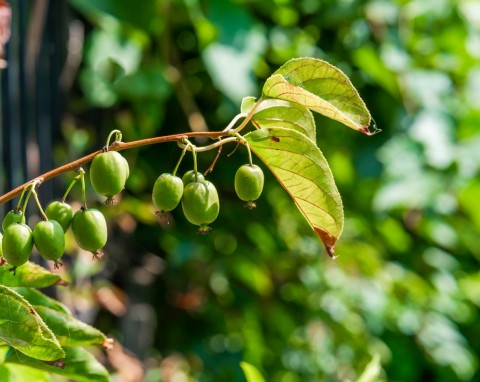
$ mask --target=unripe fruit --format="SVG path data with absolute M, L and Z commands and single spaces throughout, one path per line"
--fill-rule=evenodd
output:
M 4 232 L 8 226 L 14 223 L 26 224 L 25 223 L 25 217 L 22 211 L 20 210 L 14 209 L 10 211 L 9 211 L 3 220 L 2 224 L 2 228 Z
M 92 162 L 90 169 L 90 174 L 92 185 L 96 192 L 107 197 L 105 204 L 110 205 L 114 204 L 113 196 L 121 192 L 124 187 L 129 174 L 128 164 L 121 154 L 115 151 L 108 151 L 97 155 L 96 155 Z
M 153 203 L 161 212 L 170 211 L 177 207 L 182 197 L 184 188 L 182 180 L 178 177 L 167 173 L 164 173 L 159 176 L 155 182 L 152 193 L 152 197 Z
M 3 255 L 6 260 L 13 266 L 12 270 L 15 271 L 16 267 L 20 266 L 27 262 L 32 252 L 34 241 L 32 230 L 27 225 L 15 223 L 8 226 L 4 233 L 2 244 Z
M 54 220 L 49 220 L 47 221 L 40 221 L 35 227 L 33 232 L 35 245 L 41 256 L 47 260 L 53 260 L 55 263 L 55 267 L 60 266 L 58 261 L 63 254 L 65 246 L 65 241 L 64 232 L 60 223 Z
M 70 226 L 71 222 L 73 218 L 73 211 L 70 205 L 66 203 L 58 201 L 53 201 L 46 207 L 45 213 L 49 220 L 54 220 L 58 222 L 61 226 L 63 231 L 66 232 Z
M 207 233 L 210 229 L 207 225 L 214 221 L 218 217 L 220 207 L 218 194 L 214 185 L 208 181 L 202 182 L 191 182 L 185 187 L 182 202 L 182 209 L 188 221 L 193 224 L 200 226 L 199 233 Z
M 72 229 L 75 238 L 80 248 L 93 253 L 95 257 L 100 254 L 99 250 L 106 244 L 107 238 L 107 226 L 106 221 L 102 213 L 96 209 L 81 209 L 75 213 L 72 222 Z
M 205 181 L 204 175 L 197 171 L 197 179 L 196 179 L 194 170 L 189 170 L 183 175 L 182 180 L 184 187 L 190 183 L 196 181 L 201 182 Z
M 247 202 L 246 207 L 250 209 L 256 207 L 254 201 L 258 199 L 262 193 L 264 182 L 264 176 L 263 172 L 259 166 L 247 164 L 240 167 L 237 171 L 235 175 L 234 185 L 236 193 L 240 199 Z
M 125 175 L 127 180 L 130 174 L 129 166 L 128 162 L 125 157 L 121 156 L 122 160 L 123 160 Z

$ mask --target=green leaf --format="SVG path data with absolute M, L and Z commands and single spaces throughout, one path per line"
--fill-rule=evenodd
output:
M 245 136 L 252 150 L 267 166 L 272 172 L 280 183 L 291 196 L 299 209 L 313 229 L 321 239 L 329 255 L 334 256 L 334 246 L 343 229 L 343 209 L 341 199 L 328 164 L 318 147 L 309 139 L 295 130 L 280 128 L 272 128 L 253 131 Z
M 66 355 L 62 363 L 47 363 L 37 360 L 15 351 L 10 351 L 5 358 L 5 363 L 11 363 L 20 364 L 64 376 L 71 379 L 82 382 L 106 382 L 110 381 L 108 371 L 98 362 L 94 356 L 82 347 L 75 347 L 73 348 L 66 348 Z
M 252 96 L 247 96 L 242 99 L 241 106 L 241 113 L 243 113 L 248 114 L 256 103 L 256 98 Z
M 362 373 L 359 377 L 356 382 L 376 382 L 380 381 L 380 375 L 382 371 L 380 360 L 380 356 L 377 354 L 375 354 L 367 365 Z
M 10 382 L 11 378 L 10 379 L 10 375 L 11 377 L 9 369 L 6 366 L 2 365 L 0 367 L 0 382 Z
M 35 306 L 34 309 L 52 331 L 59 342 L 63 346 L 101 345 L 104 344 L 107 338 L 104 334 L 95 328 L 76 319 L 72 315 L 63 313 L 53 309 L 43 306 Z
M 63 358 L 65 354 L 53 334 L 33 308 L 25 299 L 11 289 L 0 284 L 0 340 L 4 341 L 14 348 L 34 358 L 49 361 L 54 361 Z
M 9 271 L 7 266 L 0 267 L 0 284 L 11 287 L 23 287 L 44 288 L 55 284 L 64 285 L 67 283 L 59 276 L 50 272 L 46 269 L 36 264 L 28 262 L 17 268 L 15 276 L 11 271 Z
M 101 345 L 107 342 L 107 338 L 103 333 L 95 328 L 74 318 L 68 308 L 59 302 L 32 288 L 14 288 L 14 291 L 18 293 L 28 301 L 50 329 L 51 329 L 57 339 L 62 346 Z
M 28 301 L 31 305 L 36 306 L 41 305 L 39 306 L 44 306 L 62 313 L 66 314 L 70 314 L 68 308 L 58 301 L 45 295 L 45 294 L 33 288 L 17 287 L 12 289 L 19 294 Z
M 371 122 L 371 116 L 363 101 L 349 79 L 341 70 L 322 60 L 311 58 L 297 58 L 289 61 L 277 70 L 266 82 L 263 89 L 264 98 L 272 98 L 281 99 L 297 103 L 309 109 L 342 123 L 351 128 L 366 134 L 371 134 L 368 129 Z
M 265 380 L 259 371 L 252 365 L 246 362 L 242 361 L 240 365 L 245 375 L 247 382 L 265 382 Z
M 39 370 L 29 367 L 22 365 L 12 364 L 10 365 L 6 365 L 0 366 L 0 382 L 17 382 L 21 381 L 44 382 L 51 382 L 51 378 L 47 372 Z
M 301 105 L 296 103 L 275 99 L 266 99 L 259 104 L 252 118 L 252 123 L 258 128 L 266 128 L 279 127 L 291 129 L 298 131 L 309 138 L 314 142 L 316 142 L 316 131 L 315 122 L 312 114 L 308 109 Z

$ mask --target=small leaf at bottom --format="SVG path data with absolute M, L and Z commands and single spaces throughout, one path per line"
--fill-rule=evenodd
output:
M 0 285 L 0 340 L 4 341 L 17 350 L 35 358 L 47 361 L 54 361 L 63 358 L 65 354 L 57 340 L 51 331 L 36 312 L 32 306 L 21 296 L 8 287 Z
M 5 359 L 6 364 L 11 363 L 20 364 L 64 376 L 73 380 L 83 382 L 106 382 L 110 381 L 108 372 L 102 364 L 98 362 L 92 354 L 83 348 L 80 347 L 66 348 L 66 358 L 62 361 L 64 368 L 57 366 L 34 359 L 18 352 L 12 351 L 8 353 Z

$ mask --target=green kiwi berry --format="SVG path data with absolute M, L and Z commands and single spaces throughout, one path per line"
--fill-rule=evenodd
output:
M 165 212 L 171 211 L 177 207 L 181 200 L 183 193 L 184 186 L 182 181 L 179 177 L 172 175 L 168 173 L 164 173 L 159 176 L 155 182 L 152 193 L 152 197 L 153 203 L 157 209 L 159 209 L 160 213 Z
M 49 220 L 45 221 L 41 221 L 37 223 L 33 231 L 34 241 L 36 247 L 41 256 L 47 260 L 51 260 L 55 262 L 55 267 L 58 268 L 62 263 L 58 261 L 63 254 L 65 246 L 65 242 L 64 231 L 60 223 L 54 220 Z
M 182 202 L 182 208 L 185 216 L 190 223 L 200 226 L 199 233 L 207 233 L 210 229 L 207 225 L 213 222 L 218 216 L 220 207 L 218 194 L 214 185 L 208 181 L 202 182 L 191 182 L 185 187 Z
M 205 181 L 204 175 L 197 171 L 197 178 L 195 175 L 195 171 L 193 170 L 189 170 L 183 175 L 182 180 L 182 181 L 184 185 L 185 186 L 190 183 L 196 181 L 201 182 Z
M 15 208 L 7 213 L 7 214 L 4 218 L 2 224 L 2 228 L 4 232 L 8 226 L 14 223 L 26 224 L 25 223 L 26 221 L 23 212 L 20 210 Z
M 130 173 L 129 166 L 128 162 L 125 157 L 121 156 L 122 160 L 123 160 L 123 164 L 126 178 L 126 181 L 129 177 Z
M 72 229 L 75 238 L 80 248 L 93 253 L 95 258 L 99 255 L 107 240 L 107 226 L 106 221 L 103 215 L 99 210 L 90 208 L 92 209 L 82 209 L 76 212 L 72 221 Z
M 49 204 L 45 210 L 45 214 L 46 214 L 49 220 L 54 220 L 58 222 L 61 226 L 64 232 L 66 232 L 70 226 L 71 222 L 73 218 L 73 211 L 70 205 L 64 202 L 54 201 Z
M 116 204 L 113 197 L 124 189 L 125 184 L 129 174 L 129 169 L 127 161 L 123 158 L 121 154 L 115 151 L 108 151 L 96 155 L 92 162 L 90 169 L 90 176 L 93 187 L 98 194 L 103 195 L 107 197 L 105 204 L 110 205 Z
M 2 242 L 2 247 L 3 255 L 9 264 L 13 266 L 12 271 L 14 272 L 17 267 L 22 265 L 27 262 L 32 253 L 34 242 L 33 232 L 26 224 L 15 223 L 8 226 L 5 231 Z
M 250 209 L 256 207 L 254 201 L 258 199 L 262 193 L 264 182 L 264 175 L 262 169 L 256 165 L 247 164 L 240 167 L 235 174 L 234 186 L 237 194 L 240 199 L 247 202 L 246 207 Z

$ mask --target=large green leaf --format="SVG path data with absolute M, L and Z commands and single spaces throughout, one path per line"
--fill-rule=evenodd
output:
M 64 285 L 67 283 L 59 276 L 50 272 L 46 269 L 36 264 L 27 261 L 24 265 L 17 267 L 15 276 L 11 271 L 9 271 L 7 266 L 0 267 L 0 284 L 5 286 L 14 287 L 23 287 L 44 288 L 55 284 Z
M 94 356 L 82 347 L 74 347 L 72 348 L 66 348 L 66 356 L 62 362 L 51 363 L 47 363 L 37 360 L 15 351 L 10 351 L 7 355 L 5 359 L 6 364 L 13 363 L 20 364 L 64 376 L 73 380 L 83 382 L 106 382 L 110 381 L 108 371 L 98 362 Z
M 281 127 L 296 130 L 305 135 L 316 143 L 316 131 L 315 122 L 312 113 L 305 107 L 297 103 L 276 99 L 264 99 L 260 100 L 251 120 L 254 125 L 258 128 L 264 128 Z M 252 97 L 245 97 L 242 103 L 242 113 L 248 113 L 255 104 L 255 99 Z
M 293 199 L 297 206 L 308 222 L 321 239 L 329 255 L 334 256 L 334 246 L 343 229 L 343 209 L 341 199 L 337 189 L 330 169 L 322 153 L 316 145 L 302 134 L 294 130 L 281 128 L 272 128 L 253 131 L 245 136 L 253 152 L 266 164 Z
M 265 380 L 257 368 L 256 368 L 252 365 L 246 362 L 241 362 L 240 365 L 245 375 L 247 382 L 265 382 Z
M 31 357 L 47 361 L 54 361 L 63 358 L 65 354 L 53 334 L 33 308 L 24 298 L 9 288 L 0 284 L 0 340 L 4 341 L 17 350 L 26 354 Z
M 97 329 L 76 319 L 72 316 L 44 306 L 34 306 L 35 310 L 52 331 L 59 342 L 63 346 L 101 345 L 105 343 L 107 338 L 104 334 Z
M 0 366 L 0 382 L 51 382 L 51 378 L 47 372 L 18 364 L 9 364 Z
M 67 307 L 58 301 L 45 295 L 45 294 L 33 288 L 20 287 L 12 288 L 12 289 L 19 294 L 28 301 L 31 305 L 36 306 L 44 306 L 62 313 L 67 314 L 71 314 Z
M 371 116 L 363 101 L 347 76 L 339 69 L 323 60 L 312 58 L 297 58 L 289 61 L 277 70 L 266 82 L 263 89 L 263 97 L 281 99 L 297 103 L 363 133 L 370 134 L 368 128 L 371 122 Z
M 10 372 L 6 366 L 2 365 L 0 367 L 0 382 L 10 382 Z
M 54 334 L 57 339 L 62 346 L 102 345 L 108 345 L 106 336 L 100 331 L 93 327 L 78 320 L 73 317 L 68 308 L 59 302 L 32 288 L 13 288 L 14 291 L 18 293 L 28 301 L 33 306 L 35 310 Z

